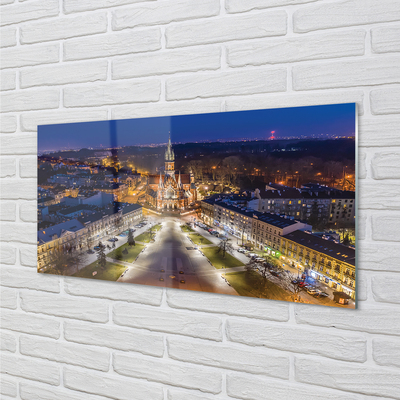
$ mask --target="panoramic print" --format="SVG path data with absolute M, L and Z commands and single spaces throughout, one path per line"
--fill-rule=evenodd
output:
M 356 308 L 356 286 L 356 105 L 352 103 L 332 105 L 188 115 L 38 126 L 38 272 L 42 273 L 234 295 L 347 308 Z

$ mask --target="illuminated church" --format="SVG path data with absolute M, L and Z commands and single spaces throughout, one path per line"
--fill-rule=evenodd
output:
M 175 156 L 172 148 L 170 136 L 165 154 L 165 166 L 164 173 L 159 175 L 149 175 L 147 183 L 146 200 L 150 205 L 159 210 L 165 209 L 168 210 L 184 210 L 190 204 L 197 200 L 197 190 L 194 181 L 193 173 L 187 174 L 176 173 L 175 168 Z

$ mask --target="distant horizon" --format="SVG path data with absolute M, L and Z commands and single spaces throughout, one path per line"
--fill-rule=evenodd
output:
M 351 139 L 355 139 L 355 136 L 336 136 L 334 137 L 317 138 L 311 137 L 291 137 L 277 138 L 272 140 L 268 139 L 257 138 L 251 139 L 240 139 L 214 140 L 195 141 L 195 142 L 190 141 L 186 142 L 175 142 L 171 141 L 172 145 L 180 145 L 198 143 L 204 144 L 205 143 L 211 144 L 214 143 L 227 143 L 250 142 L 255 142 L 259 141 L 272 142 L 270 143 L 288 140 L 322 140 L 320 141 L 328 140 Z M 64 152 L 79 151 L 85 149 L 93 151 L 105 151 L 110 150 L 115 148 L 120 149 L 126 147 L 147 147 L 152 148 L 165 147 L 167 144 L 167 142 L 155 144 L 155 143 L 135 145 L 129 145 L 114 147 L 84 147 L 78 148 L 60 149 L 54 150 L 50 149 L 41 151 L 41 155 L 48 155 L 53 153 Z
M 355 137 L 355 131 L 356 107 L 355 103 L 343 104 L 243 111 L 145 118 L 45 125 L 38 126 L 38 153 L 45 153 L 63 151 L 75 151 L 86 148 L 100 151 L 115 148 L 134 146 L 142 147 L 147 146 L 159 147 L 166 144 L 170 133 L 173 144 L 250 141 L 322 139 L 326 140 L 341 137 Z

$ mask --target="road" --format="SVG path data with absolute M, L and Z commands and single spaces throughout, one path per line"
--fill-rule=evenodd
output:
M 180 224 L 176 218 L 170 217 L 165 217 L 162 222 L 162 229 L 156 234 L 155 242 L 147 245 L 136 261 L 118 281 L 155 286 L 186 289 L 207 292 L 237 295 L 237 292 L 227 284 L 225 280 L 221 278 L 223 271 L 215 269 L 201 253 L 193 245 L 181 230 Z

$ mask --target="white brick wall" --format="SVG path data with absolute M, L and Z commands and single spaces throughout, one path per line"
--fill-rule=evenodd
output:
M 5 399 L 44 400 L 148 400 L 277 400 L 335 400 L 400 399 L 400 134 L 400 10 L 398 0 L 31 0 L 1 0 L 1 175 L 1 379 L 1 397 Z M 202 293 L 39 275 L 35 271 L 36 255 L 36 126 L 40 124 L 86 121 L 334 103 L 357 102 L 359 115 L 359 310 L 353 311 Z

